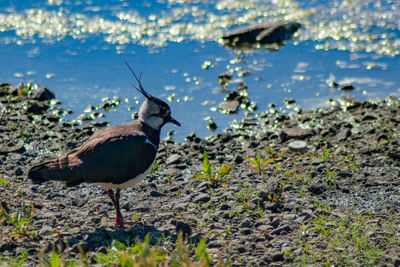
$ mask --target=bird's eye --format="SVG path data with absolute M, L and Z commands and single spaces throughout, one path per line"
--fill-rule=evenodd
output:
M 160 115 L 164 115 L 166 112 L 166 108 L 162 107 L 161 106 L 159 113 Z

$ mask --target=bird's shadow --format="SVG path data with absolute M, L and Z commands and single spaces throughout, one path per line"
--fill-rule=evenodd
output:
M 147 225 L 137 225 L 131 228 L 122 228 L 114 230 L 110 230 L 103 227 L 97 228 L 92 232 L 84 232 L 66 239 L 59 239 L 56 243 L 66 249 L 70 248 L 70 251 L 80 252 L 82 249 L 86 252 L 105 252 L 117 242 L 121 243 L 127 247 L 135 245 L 137 241 L 143 242 L 148 235 L 149 245 L 157 245 L 167 241 L 175 242 L 178 238 L 181 232 L 183 237 L 189 244 L 197 244 L 201 239 L 200 235 L 191 236 L 191 228 L 177 227 L 175 234 L 167 230 L 162 231 L 153 226 Z

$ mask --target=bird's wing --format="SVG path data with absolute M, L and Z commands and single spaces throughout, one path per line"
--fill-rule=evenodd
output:
M 157 151 L 157 147 L 149 141 L 144 133 L 135 131 L 125 134 L 108 132 L 106 135 L 99 135 L 95 138 L 91 138 L 80 147 L 73 150 L 65 156 L 65 161 L 69 166 L 69 170 L 71 174 L 69 181 L 77 183 L 84 182 L 96 182 L 120 184 L 125 182 L 144 172 L 150 167 L 154 160 Z

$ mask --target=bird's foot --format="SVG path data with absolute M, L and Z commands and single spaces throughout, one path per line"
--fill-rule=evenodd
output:
M 117 216 L 115 220 L 115 226 L 118 227 L 123 228 L 125 226 L 132 226 L 136 224 L 135 222 L 127 221 L 125 221 L 122 217 L 118 216 Z

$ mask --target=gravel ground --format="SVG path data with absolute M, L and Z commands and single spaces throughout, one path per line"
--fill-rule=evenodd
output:
M 177 233 L 181 230 L 187 237 L 187 244 L 196 243 L 202 238 L 207 239 L 207 249 L 215 262 L 219 254 L 234 266 L 329 265 L 400 265 L 400 193 L 400 150 L 399 146 L 400 120 L 400 101 L 394 98 L 375 102 L 357 102 L 348 98 L 325 109 L 304 110 L 288 115 L 271 110 L 244 119 L 222 134 L 201 140 L 192 133 L 183 144 L 167 140 L 162 141 L 154 170 L 145 181 L 134 188 L 123 191 L 121 201 L 123 215 L 137 222 L 134 226 L 121 229 L 114 227 L 114 209 L 104 190 L 95 185 L 85 184 L 68 189 L 60 183 L 32 184 L 27 177 L 27 170 L 37 162 L 63 154 L 81 143 L 95 131 L 108 125 L 102 122 L 89 122 L 83 125 L 60 118 L 66 112 L 60 108 L 50 92 L 43 88 L 25 91 L 3 83 L 0 87 L 0 198 L 2 209 L 12 216 L 30 217 L 29 222 L 20 227 L 13 226 L 4 216 L 0 216 L 0 263 L 10 264 L 11 260 L 26 255 L 22 265 L 38 264 L 41 257 L 48 258 L 54 245 L 58 244 L 70 258 L 80 258 L 82 249 L 87 254 L 89 264 L 103 265 L 95 260 L 95 254 L 106 253 L 115 240 L 132 245 L 136 238 L 150 234 L 150 243 L 157 244 L 169 253 L 175 249 Z M 191 178 L 194 174 L 202 172 L 204 150 L 208 154 L 210 165 L 218 169 L 222 164 L 231 166 L 230 174 L 217 181 Z M 255 160 L 260 155 L 261 164 L 259 169 L 246 158 Z

